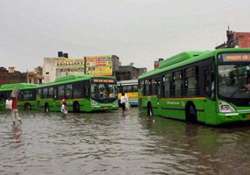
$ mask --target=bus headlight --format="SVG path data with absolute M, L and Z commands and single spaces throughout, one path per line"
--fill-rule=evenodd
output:
M 95 100 L 91 100 L 91 105 L 95 105 L 94 106 L 98 105 L 98 104 Z
M 226 113 L 236 112 L 234 108 L 228 103 L 223 101 L 219 101 L 219 112 Z

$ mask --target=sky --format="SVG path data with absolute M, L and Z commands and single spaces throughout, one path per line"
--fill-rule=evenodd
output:
M 210 0 L 208 1 L 200 0 L 118 0 L 29 0 L 0 0 L 0 65 L 5 67 L 14 66 L 19 70 L 24 71 L 31 70 L 35 67 L 43 64 L 43 58 L 57 56 L 57 51 L 69 52 L 69 56 L 76 57 L 84 56 L 113 54 L 119 56 L 122 64 L 128 64 L 132 62 L 138 67 L 146 67 L 152 70 L 154 60 L 161 58 L 166 58 L 183 51 L 198 50 L 212 50 L 216 46 L 226 41 L 225 33 L 228 27 L 235 31 L 250 32 L 250 14 L 249 10 L 250 4 L 250 0 Z

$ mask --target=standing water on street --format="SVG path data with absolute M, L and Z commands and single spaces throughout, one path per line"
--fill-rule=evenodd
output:
M 216 128 L 199 125 L 188 124 L 184 122 L 160 118 L 149 118 L 144 115 L 139 113 L 137 109 L 132 108 L 128 114 L 122 115 L 121 111 L 109 113 L 94 113 L 75 114 L 69 113 L 66 118 L 59 113 L 19 113 L 23 120 L 23 124 L 14 128 L 10 125 L 11 121 L 10 114 L 0 114 L 0 174 L 23 174 L 27 175 L 40 174 L 108 174 L 121 175 L 134 174 L 138 175 L 151 174 L 250 174 L 250 126 L 220 128 Z

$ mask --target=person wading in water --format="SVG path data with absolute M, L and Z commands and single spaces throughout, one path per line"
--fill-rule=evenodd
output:
M 126 109 L 126 104 L 128 103 L 128 99 L 127 94 L 126 96 L 124 92 L 122 92 L 122 94 L 120 98 L 120 101 L 122 109 L 122 111 L 123 115 Z
M 63 114 L 67 114 L 68 113 L 66 100 L 64 97 L 61 102 L 61 111 Z
M 12 102 L 11 111 L 12 115 L 11 113 L 12 117 L 13 125 L 16 125 L 17 123 L 18 120 L 21 125 L 22 121 L 19 115 L 18 109 L 17 105 L 18 107 L 18 95 L 19 91 L 17 90 L 13 90 L 11 94 L 11 98 Z

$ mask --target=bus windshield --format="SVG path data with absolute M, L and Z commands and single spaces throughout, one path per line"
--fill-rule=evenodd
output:
M 115 84 L 101 83 L 93 83 L 91 86 L 91 98 L 97 101 L 104 102 L 110 102 L 115 100 L 116 98 L 116 88 Z
M 249 63 L 243 62 L 245 63 L 238 63 L 219 65 L 218 68 L 218 80 L 219 94 L 221 97 L 237 99 L 250 99 L 250 61 Z

